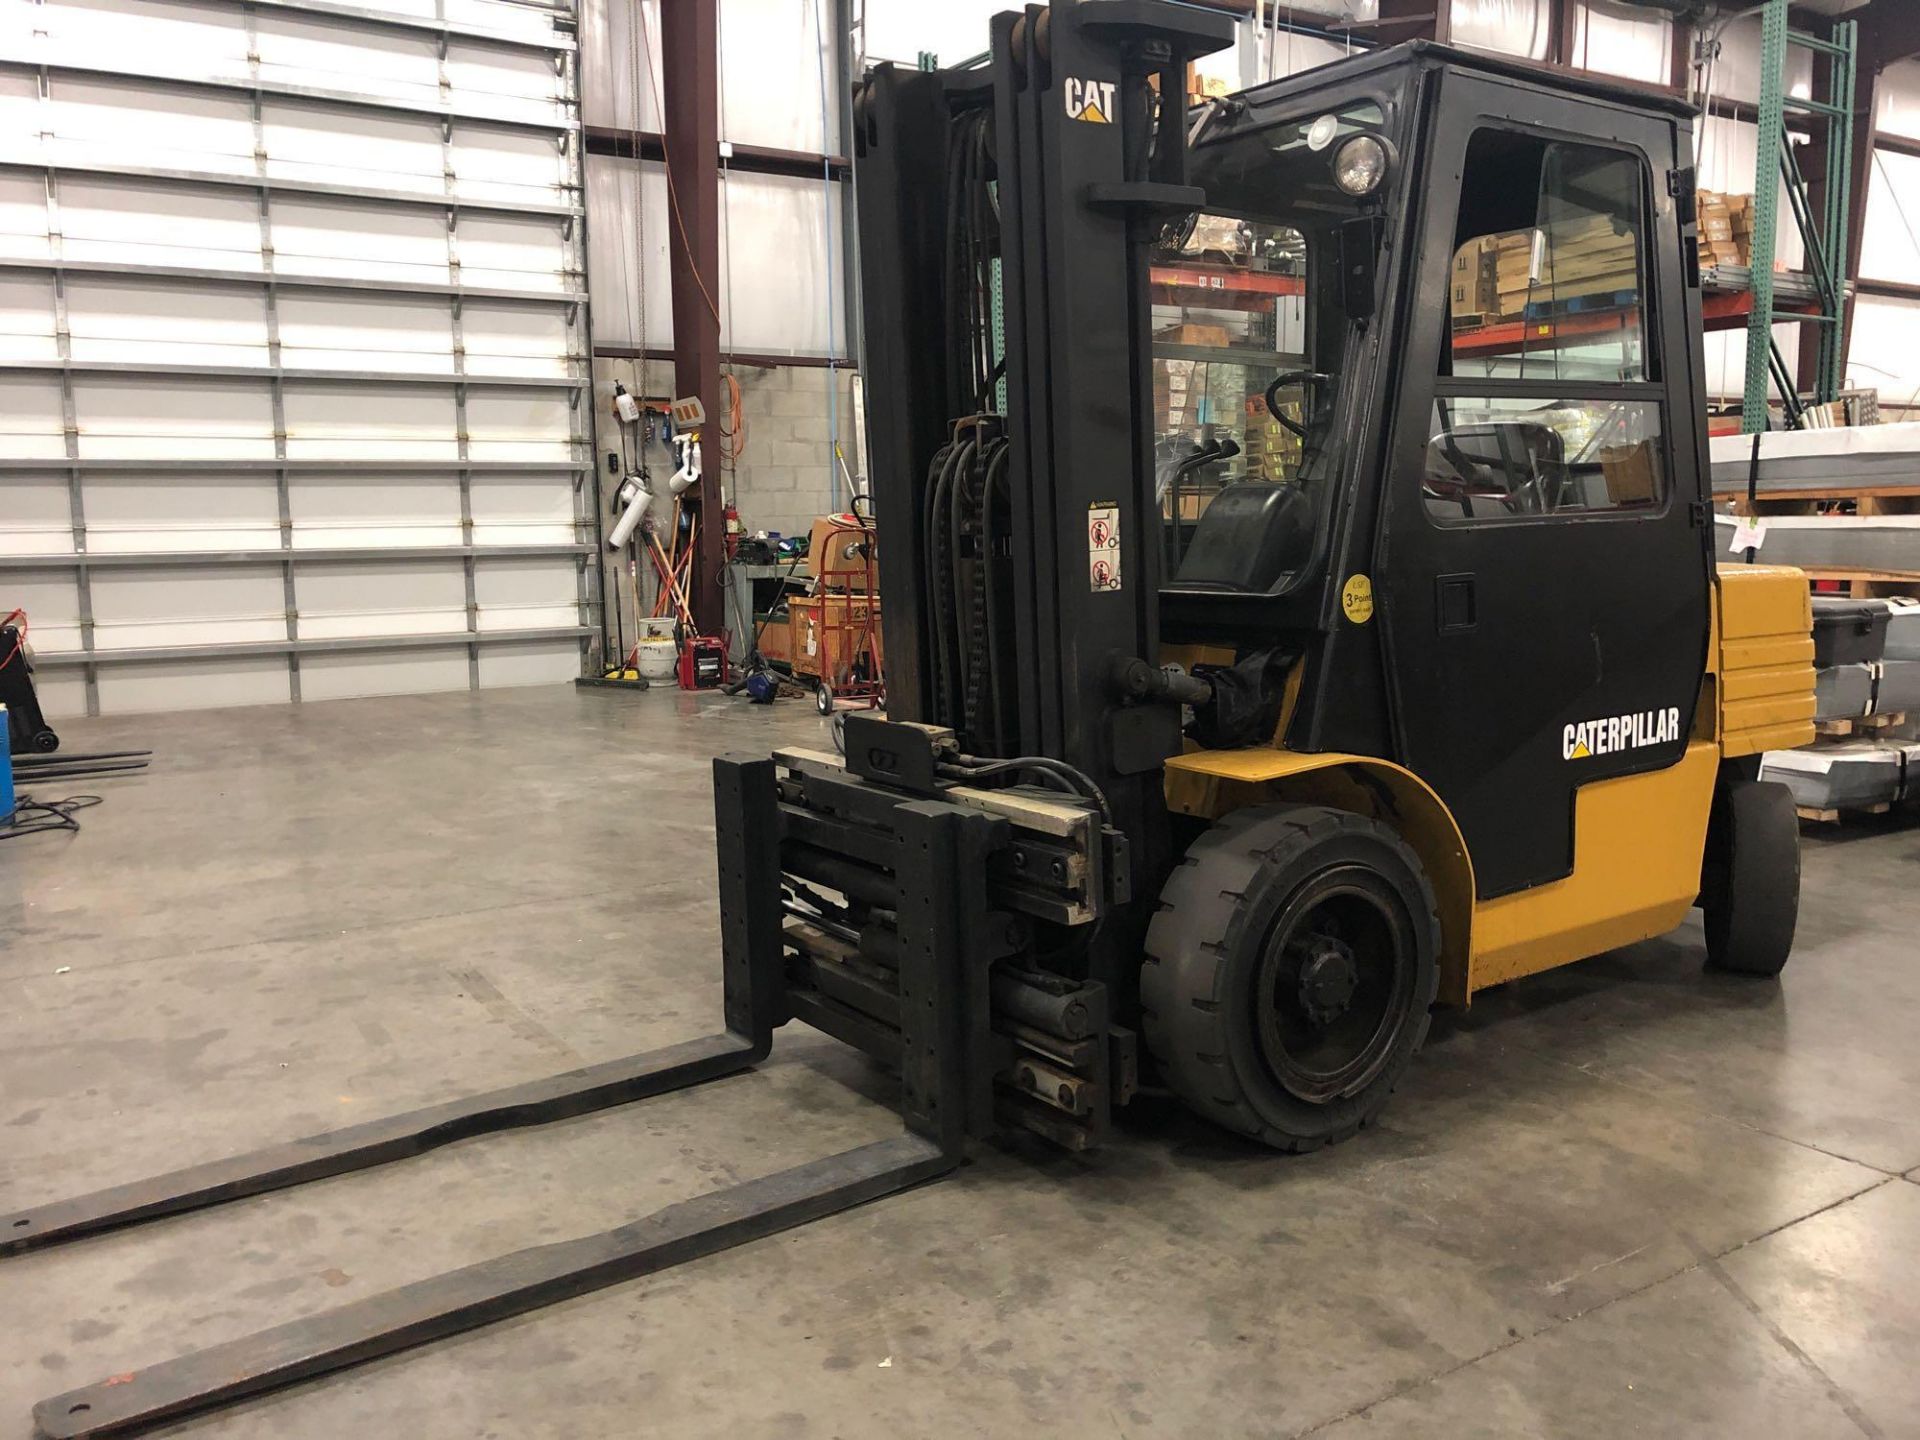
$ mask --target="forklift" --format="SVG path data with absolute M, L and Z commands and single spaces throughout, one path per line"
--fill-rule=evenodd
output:
M 1023 1129 L 1075 1150 L 1099 1143 L 1136 1092 L 1168 1091 L 1213 1123 L 1282 1151 L 1311 1151 L 1365 1128 L 1409 1073 L 1436 1005 L 1672 930 L 1699 905 L 1710 965 L 1773 977 L 1790 953 L 1799 888 L 1795 813 L 1785 789 L 1758 781 L 1761 753 L 1812 739 L 1811 602 L 1799 571 L 1715 563 L 1709 499 L 1690 108 L 1642 91 L 1422 42 L 1376 50 L 1227 98 L 1187 104 L 1190 62 L 1231 42 L 1228 16 L 1157 0 L 1062 0 L 997 16 L 987 63 L 929 73 L 879 66 L 859 84 L 853 115 L 875 513 L 890 556 L 880 578 L 891 711 L 846 716 L 839 743 L 714 761 L 725 1028 L 710 1037 L 1 1217 L 5 1253 L 383 1163 L 486 1132 L 559 1119 L 739 1073 L 768 1055 L 776 1028 L 799 1019 L 898 1070 L 900 1135 L 679 1202 L 604 1234 L 521 1251 L 54 1397 L 34 1411 L 47 1437 L 133 1432 L 750 1241 L 945 1174 L 978 1142 Z

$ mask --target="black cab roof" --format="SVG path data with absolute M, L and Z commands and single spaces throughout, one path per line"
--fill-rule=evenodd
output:
M 1251 104 L 1266 104 L 1313 91 L 1329 81 L 1405 66 L 1424 68 L 1440 67 L 1478 71 L 1647 112 L 1651 111 L 1688 119 L 1698 116 L 1698 108 L 1677 95 L 1624 81 L 1549 68 L 1524 60 L 1423 40 L 1415 40 L 1369 50 L 1241 92 L 1239 98 Z

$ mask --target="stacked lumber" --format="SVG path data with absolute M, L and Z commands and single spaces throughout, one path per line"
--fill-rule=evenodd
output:
M 1631 229 L 1617 230 L 1609 217 L 1593 215 L 1556 224 L 1547 230 L 1526 229 L 1472 239 L 1456 253 L 1451 273 L 1450 306 L 1456 329 L 1538 314 L 1548 308 L 1578 309 L 1587 304 L 1634 304 L 1639 289 L 1637 243 Z
M 1531 243 L 1532 231 L 1498 238 L 1496 272 L 1501 315 L 1525 314 L 1531 306 L 1595 297 L 1614 304 L 1624 296 L 1630 301 L 1638 286 L 1636 242 L 1631 230 L 1617 231 L 1609 218 L 1596 215 L 1552 226 L 1538 247 Z

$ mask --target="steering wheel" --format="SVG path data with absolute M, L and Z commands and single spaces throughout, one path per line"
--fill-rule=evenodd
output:
M 1306 427 L 1282 411 L 1277 400 L 1278 392 L 1285 387 L 1298 383 L 1316 384 L 1329 382 L 1332 377 L 1326 374 L 1303 369 L 1282 372 L 1268 386 L 1265 393 L 1265 404 L 1270 414 L 1275 421 L 1298 438 L 1306 440 L 1308 432 Z

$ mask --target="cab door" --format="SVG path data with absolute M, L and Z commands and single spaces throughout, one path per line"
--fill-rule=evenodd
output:
M 1575 793 L 1583 784 L 1674 765 L 1685 751 L 1708 648 L 1710 580 L 1687 292 L 1680 223 L 1668 178 L 1678 164 L 1676 123 L 1658 114 L 1552 92 L 1527 82 L 1451 70 L 1442 73 L 1428 121 L 1425 214 L 1413 218 L 1416 253 L 1373 582 L 1382 621 L 1397 752 L 1450 806 L 1468 845 L 1481 899 L 1551 882 L 1572 872 Z

